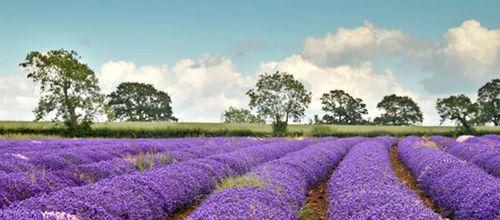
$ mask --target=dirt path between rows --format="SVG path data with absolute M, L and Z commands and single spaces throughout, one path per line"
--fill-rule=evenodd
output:
M 177 211 L 173 214 L 171 218 L 167 218 L 167 219 L 178 220 L 186 220 L 189 215 L 197 208 L 199 207 L 204 199 L 204 197 L 197 199 L 194 203 L 184 208 Z
M 410 189 L 416 193 L 424 204 L 425 205 L 430 208 L 439 215 L 443 218 L 443 212 L 439 208 L 425 192 L 425 191 L 421 189 L 416 180 L 409 171 L 403 163 L 398 157 L 398 146 L 394 146 L 390 148 L 390 159 L 392 167 L 398 179 L 403 183 Z
M 328 183 L 333 172 L 333 170 L 327 175 L 328 176 L 311 189 L 308 194 L 305 204 L 302 209 L 300 219 L 303 220 L 328 220 L 328 206 L 327 193 Z

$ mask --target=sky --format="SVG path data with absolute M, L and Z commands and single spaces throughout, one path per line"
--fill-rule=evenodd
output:
M 61 1 L 12 1 L 0 0 L 0 120 L 33 120 L 34 116 L 32 112 L 38 100 L 37 89 L 26 77 L 26 73 L 18 66 L 29 51 L 45 51 L 62 48 L 77 51 L 81 57 L 95 72 L 104 93 L 112 92 L 120 82 L 135 81 L 150 83 L 172 96 L 174 115 L 182 121 L 200 121 L 219 122 L 223 111 L 229 106 L 246 107 L 248 102 L 245 92 L 254 86 L 260 72 L 289 71 L 313 93 L 313 99 L 304 122 L 316 114 L 323 115 L 319 99 L 321 94 L 334 89 L 342 89 L 366 102 L 371 119 L 381 113 L 375 106 L 386 95 L 395 93 L 412 97 L 420 106 L 424 114 L 424 125 L 439 125 L 439 118 L 435 110 L 436 99 L 454 94 L 464 93 L 475 99 L 477 89 L 489 80 L 500 77 L 500 1 L 391 1 L 296 1 L 292 0 L 216 1 L 117 1 L 113 0 Z

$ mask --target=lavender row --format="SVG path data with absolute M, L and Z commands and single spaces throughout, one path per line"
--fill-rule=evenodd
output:
M 392 169 L 389 158 L 389 148 L 397 143 L 397 140 L 388 141 L 375 138 L 363 142 L 351 148 L 349 152 L 331 177 L 328 188 L 328 198 L 329 202 L 328 213 L 330 219 L 441 219 L 438 215 L 424 205 L 417 195 L 400 182 Z
M 445 152 L 427 147 L 423 139 L 416 137 L 407 137 L 400 141 L 398 155 L 411 172 L 417 179 L 422 189 L 426 191 L 437 205 L 444 210 L 444 214 L 448 217 L 459 219 L 497 219 L 500 212 L 500 180 L 489 175 L 482 170 Z
M 500 177 L 500 142 L 499 142 L 485 138 L 474 137 L 468 139 L 465 141 L 451 146 L 446 149 L 446 152 L 478 166 L 488 173 L 496 177 Z
M 212 194 L 203 202 L 201 206 L 190 215 L 187 219 L 298 219 L 298 212 L 305 200 L 309 188 L 323 179 L 332 168 L 337 165 L 347 152 L 349 147 L 354 144 L 362 140 L 358 138 L 342 139 L 337 141 L 317 144 L 287 155 L 280 159 L 274 160 L 256 168 L 240 179 L 250 181 L 257 186 L 236 186 L 233 188 L 227 188 Z
M 428 138 L 428 141 L 433 142 L 438 148 L 442 150 L 446 150 L 449 147 L 454 145 L 458 143 L 455 139 L 448 137 L 440 136 L 436 135 L 438 136 L 432 136 Z
M 260 164 L 280 157 L 288 153 L 299 150 L 310 144 L 312 140 L 302 141 L 285 141 L 241 149 L 227 154 L 215 155 L 205 159 L 193 160 L 130 175 L 123 175 L 84 186 L 67 188 L 50 194 L 34 197 L 12 205 L 7 209 L 0 211 L 0 218 L 13 218 L 21 216 L 32 215 L 33 211 L 44 213 L 56 212 L 71 215 L 84 219 L 157 219 L 168 216 L 180 208 L 194 202 L 196 198 L 211 191 L 220 179 L 230 176 L 240 174 Z
M 139 158 L 135 158 L 136 162 L 132 161 L 133 158 L 124 159 L 120 158 L 75 166 L 60 170 L 43 172 L 42 171 L 24 172 L 19 172 L 4 174 L 0 174 L 0 208 L 10 203 L 26 199 L 36 195 L 60 190 L 67 187 L 80 186 L 95 182 L 105 178 L 136 172 L 139 165 L 151 167 L 158 167 L 181 161 L 200 158 L 212 155 L 229 152 L 238 149 L 266 143 L 273 140 L 256 141 L 249 139 L 237 139 L 213 146 L 193 147 L 186 149 L 176 151 L 147 155 L 143 155 Z
M 36 169 L 42 170 L 57 170 L 67 168 L 74 165 L 85 164 L 116 158 L 128 154 L 134 155 L 143 152 L 159 152 L 176 150 L 188 148 L 195 146 L 208 145 L 217 145 L 229 140 L 226 138 L 191 138 L 183 139 L 179 138 L 177 139 L 140 139 L 136 140 L 120 139 L 115 139 L 109 140 L 103 139 L 102 144 L 96 140 L 88 140 L 93 145 L 81 145 L 82 141 L 77 141 L 80 145 L 61 149 L 48 151 L 28 150 L 20 152 L 14 152 L 4 153 L 0 155 L 0 170 L 7 172 L 24 172 Z M 67 138 L 63 142 L 73 143 L 75 141 Z

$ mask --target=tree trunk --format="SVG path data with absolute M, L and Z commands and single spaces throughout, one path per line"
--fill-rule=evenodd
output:
M 70 102 L 68 92 L 70 86 L 68 81 L 65 81 L 63 88 L 63 93 L 65 101 L 65 106 L 67 109 L 70 115 L 70 119 L 69 117 L 70 123 L 70 132 L 72 137 L 76 137 L 78 124 L 76 112 L 74 105 Z

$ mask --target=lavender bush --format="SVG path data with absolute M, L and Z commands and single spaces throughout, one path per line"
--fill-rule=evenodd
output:
M 257 180 L 258 186 L 247 186 L 224 189 L 214 193 L 207 198 L 197 210 L 189 216 L 189 219 L 297 219 L 299 210 L 305 200 L 309 188 L 316 183 L 323 179 L 332 168 L 337 165 L 347 152 L 348 148 L 354 144 L 360 142 L 362 138 L 353 138 L 349 139 L 341 139 L 337 141 L 317 144 L 287 155 L 280 159 L 274 160 L 256 168 L 244 176 L 243 179 Z
M 500 211 L 500 180 L 489 175 L 477 167 L 455 157 L 445 152 L 427 147 L 423 139 L 416 137 L 407 137 L 400 141 L 398 155 L 411 172 L 417 179 L 422 189 L 426 191 L 437 205 L 444 210 L 446 216 L 457 219 L 498 219 Z
M 57 212 L 69 214 L 85 219 L 156 219 L 168 216 L 180 208 L 191 203 L 200 196 L 211 191 L 220 179 L 245 172 L 257 165 L 280 157 L 288 153 L 302 149 L 314 141 L 309 139 L 302 141 L 284 141 L 240 149 L 230 153 L 212 156 L 205 159 L 193 160 L 130 175 L 119 176 L 80 187 L 71 187 L 49 194 L 38 196 L 13 204 L 7 209 L 0 212 L 15 210 L 49 212 Z
M 441 136 L 435 135 L 437 136 L 432 136 L 428 138 L 428 140 L 436 144 L 439 149 L 445 150 L 449 147 L 454 145 L 458 143 L 455 139 L 448 137 Z
M 136 164 L 132 161 L 120 158 L 102 161 L 94 163 L 71 166 L 65 169 L 46 171 L 35 170 L 28 172 L 17 172 L 0 174 L 0 208 L 10 203 L 22 200 L 40 194 L 60 190 L 66 187 L 80 186 L 95 182 L 105 178 L 131 173 L 136 171 Z M 260 141 L 249 139 L 232 139 L 217 141 L 218 145 L 191 146 L 185 149 L 177 150 L 170 152 L 156 154 L 155 160 L 167 154 L 172 158 L 170 162 L 177 161 L 182 161 L 196 158 L 200 158 L 216 154 L 228 152 L 238 149 L 270 142 L 269 140 Z M 167 165 L 166 161 L 153 161 L 153 157 L 151 161 L 157 167 Z M 187 150 L 189 153 L 189 157 L 184 156 Z
M 375 139 L 371 139 L 356 145 L 352 148 L 331 177 L 328 188 L 328 197 L 329 201 L 328 214 L 330 219 L 440 219 L 440 217 L 424 205 L 414 192 L 410 191 L 404 184 L 399 181 L 392 170 L 389 158 L 389 147 L 397 143 L 395 142 L 386 142 Z

